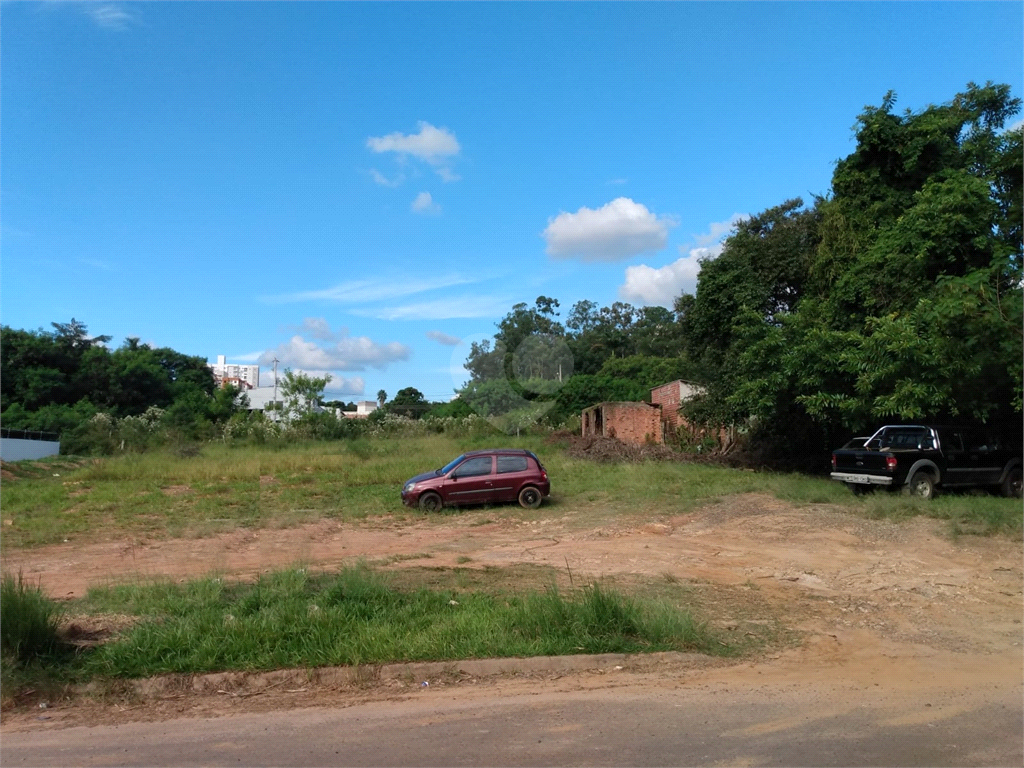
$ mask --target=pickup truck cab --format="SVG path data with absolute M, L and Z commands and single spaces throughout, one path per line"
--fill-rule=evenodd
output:
M 983 427 L 972 428 L 926 425 L 888 425 L 881 428 L 868 438 L 862 447 L 848 445 L 832 453 L 832 479 L 843 482 L 857 494 L 873 487 L 900 488 L 913 495 L 931 499 L 938 488 L 988 487 L 1001 490 L 1004 495 L 1019 498 L 1022 493 L 1022 454 L 1020 438 L 1001 436 Z

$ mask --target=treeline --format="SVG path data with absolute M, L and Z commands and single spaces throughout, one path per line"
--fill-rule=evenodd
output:
M 53 331 L 29 331 L 0 326 L 0 424 L 9 429 L 55 432 L 61 435 L 63 449 L 90 449 L 95 430 L 89 424 L 100 412 L 116 419 L 147 416 L 147 424 L 158 413 L 161 424 L 187 440 L 211 435 L 213 426 L 225 422 L 243 406 L 236 388 L 216 389 L 212 372 L 203 357 L 185 355 L 169 348 L 152 348 L 131 337 L 115 350 L 107 347 L 110 336 L 89 336 L 86 325 L 74 319 L 67 323 L 52 323 Z
M 751 444 L 771 466 L 817 468 L 826 452 L 854 432 L 863 433 L 885 421 L 964 418 L 1020 424 L 1022 381 L 1022 242 L 1024 159 L 1021 129 L 1003 130 L 1022 105 L 1004 85 L 972 85 L 945 104 L 897 114 L 893 93 L 858 116 L 855 151 L 836 164 L 830 194 L 808 202 L 794 197 L 739 223 L 718 257 L 702 263 L 695 294 L 679 296 L 671 312 L 659 307 L 636 308 L 618 303 L 600 309 L 587 300 L 576 304 L 561 323 L 558 300 L 541 296 L 533 308 L 518 303 L 499 325 L 493 341 L 473 346 L 466 366 L 472 377 L 459 398 L 490 411 L 546 400 L 554 402 L 544 418 L 557 420 L 601 400 L 644 399 L 648 388 L 680 377 L 704 384 L 707 393 L 684 407 L 692 423 L 710 427 L 752 425 Z M 557 387 L 554 383 L 570 360 L 576 374 Z M 525 355 L 516 353 L 531 336 L 555 341 L 537 342 Z

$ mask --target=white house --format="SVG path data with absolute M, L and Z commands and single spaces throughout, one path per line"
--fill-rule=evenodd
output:
M 258 387 L 244 392 L 249 402 L 248 411 L 263 411 L 268 419 L 276 421 L 280 418 L 281 413 L 280 409 L 284 407 L 285 399 L 279 386 Z M 312 408 L 312 412 L 319 413 L 326 411 L 323 407 L 315 403 Z M 275 401 L 275 391 L 276 395 L 277 409 L 267 406 Z M 298 395 L 299 403 L 304 405 L 304 399 Z

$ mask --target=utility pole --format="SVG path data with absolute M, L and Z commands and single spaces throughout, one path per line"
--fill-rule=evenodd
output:
M 274 386 L 273 401 L 274 405 L 273 409 L 276 417 L 277 413 L 277 366 L 279 362 L 275 355 L 272 361 L 273 365 L 274 375 Z

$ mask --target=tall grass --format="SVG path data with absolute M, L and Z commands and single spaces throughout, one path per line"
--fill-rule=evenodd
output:
M 60 607 L 43 593 L 39 585 L 28 584 L 20 571 L 16 576 L 11 573 L 4 573 L 0 579 L 0 651 L 10 659 L 25 664 L 40 658 L 54 655 L 59 647 L 58 627 L 63 614 Z
M 596 584 L 564 595 L 553 586 L 542 592 L 515 593 L 460 592 L 447 589 L 398 589 L 382 574 L 359 565 L 332 576 L 314 576 L 299 568 L 268 575 L 251 584 L 228 584 L 213 578 L 180 585 L 167 583 L 144 586 L 125 586 L 91 590 L 86 601 L 94 610 L 135 613 L 145 618 L 120 640 L 101 646 L 84 661 L 84 674 L 134 677 L 173 672 L 196 672 L 474 658 L 672 650 L 694 650 L 722 654 L 730 651 L 688 613 L 660 602 L 630 598 Z

